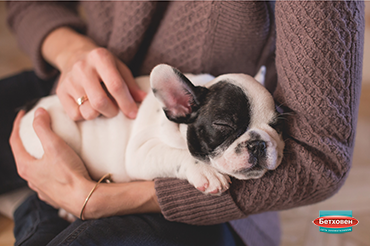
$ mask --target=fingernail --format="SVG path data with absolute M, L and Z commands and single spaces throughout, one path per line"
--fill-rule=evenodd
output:
M 39 109 L 37 109 L 34 114 L 34 117 L 36 117 L 40 116 L 43 112 L 43 110 Z
M 131 111 L 128 115 L 129 118 L 134 119 L 135 119 L 137 115 L 137 111 Z
M 141 96 L 143 100 L 147 95 L 148 94 L 144 91 L 141 91 Z

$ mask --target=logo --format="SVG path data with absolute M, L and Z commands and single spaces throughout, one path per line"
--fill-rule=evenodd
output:
M 358 224 L 359 222 L 358 220 L 352 217 L 352 211 L 350 210 L 321 210 L 319 214 L 319 217 L 313 221 L 312 221 L 315 225 L 319 226 L 319 231 L 334 234 L 338 234 L 342 233 L 351 232 L 352 231 L 352 227 Z

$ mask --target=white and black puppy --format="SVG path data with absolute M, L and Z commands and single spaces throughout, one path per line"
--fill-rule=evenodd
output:
M 20 127 L 20 136 L 27 151 L 36 158 L 42 158 L 43 148 L 33 129 L 32 125 L 35 108 L 44 107 L 51 115 L 52 129 L 60 136 L 77 152 L 84 162 L 92 178 L 96 180 L 110 172 L 114 182 L 125 182 L 135 180 L 151 180 L 158 177 L 171 177 L 186 179 L 200 191 L 210 194 L 219 194 L 229 188 L 229 175 L 238 179 L 260 178 L 266 171 L 275 169 L 281 162 L 283 155 L 284 142 L 280 133 L 277 129 L 278 117 L 272 96 L 257 80 L 263 82 L 265 70 L 263 66 L 255 78 L 244 74 L 227 74 L 215 78 L 209 75 L 184 75 L 173 67 L 161 64 L 155 67 L 150 76 L 136 78 L 137 82 L 142 89 L 150 91 L 141 105 L 136 120 L 130 120 L 121 113 L 112 118 L 99 117 L 93 120 L 73 122 L 65 113 L 56 95 L 41 99 L 34 109 L 29 112 L 23 117 Z

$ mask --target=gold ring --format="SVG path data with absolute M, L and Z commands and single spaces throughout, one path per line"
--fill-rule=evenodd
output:
M 78 105 L 81 106 L 84 102 L 88 100 L 88 99 L 87 95 L 85 95 L 81 97 L 76 100 Z

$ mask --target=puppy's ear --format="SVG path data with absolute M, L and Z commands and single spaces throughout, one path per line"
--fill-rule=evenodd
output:
M 265 86 L 265 82 L 266 68 L 265 66 L 261 66 L 259 70 L 255 76 L 254 79 L 258 81 L 258 82 L 264 86 Z
M 179 71 L 177 69 L 165 64 L 162 64 L 155 67 L 150 74 L 150 79 L 151 87 L 155 96 L 163 104 L 163 109 L 168 119 L 177 123 L 191 123 L 195 118 L 201 103 L 201 98 L 204 98 L 205 94 L 209 90 L 203 87 L 196 87 Z

